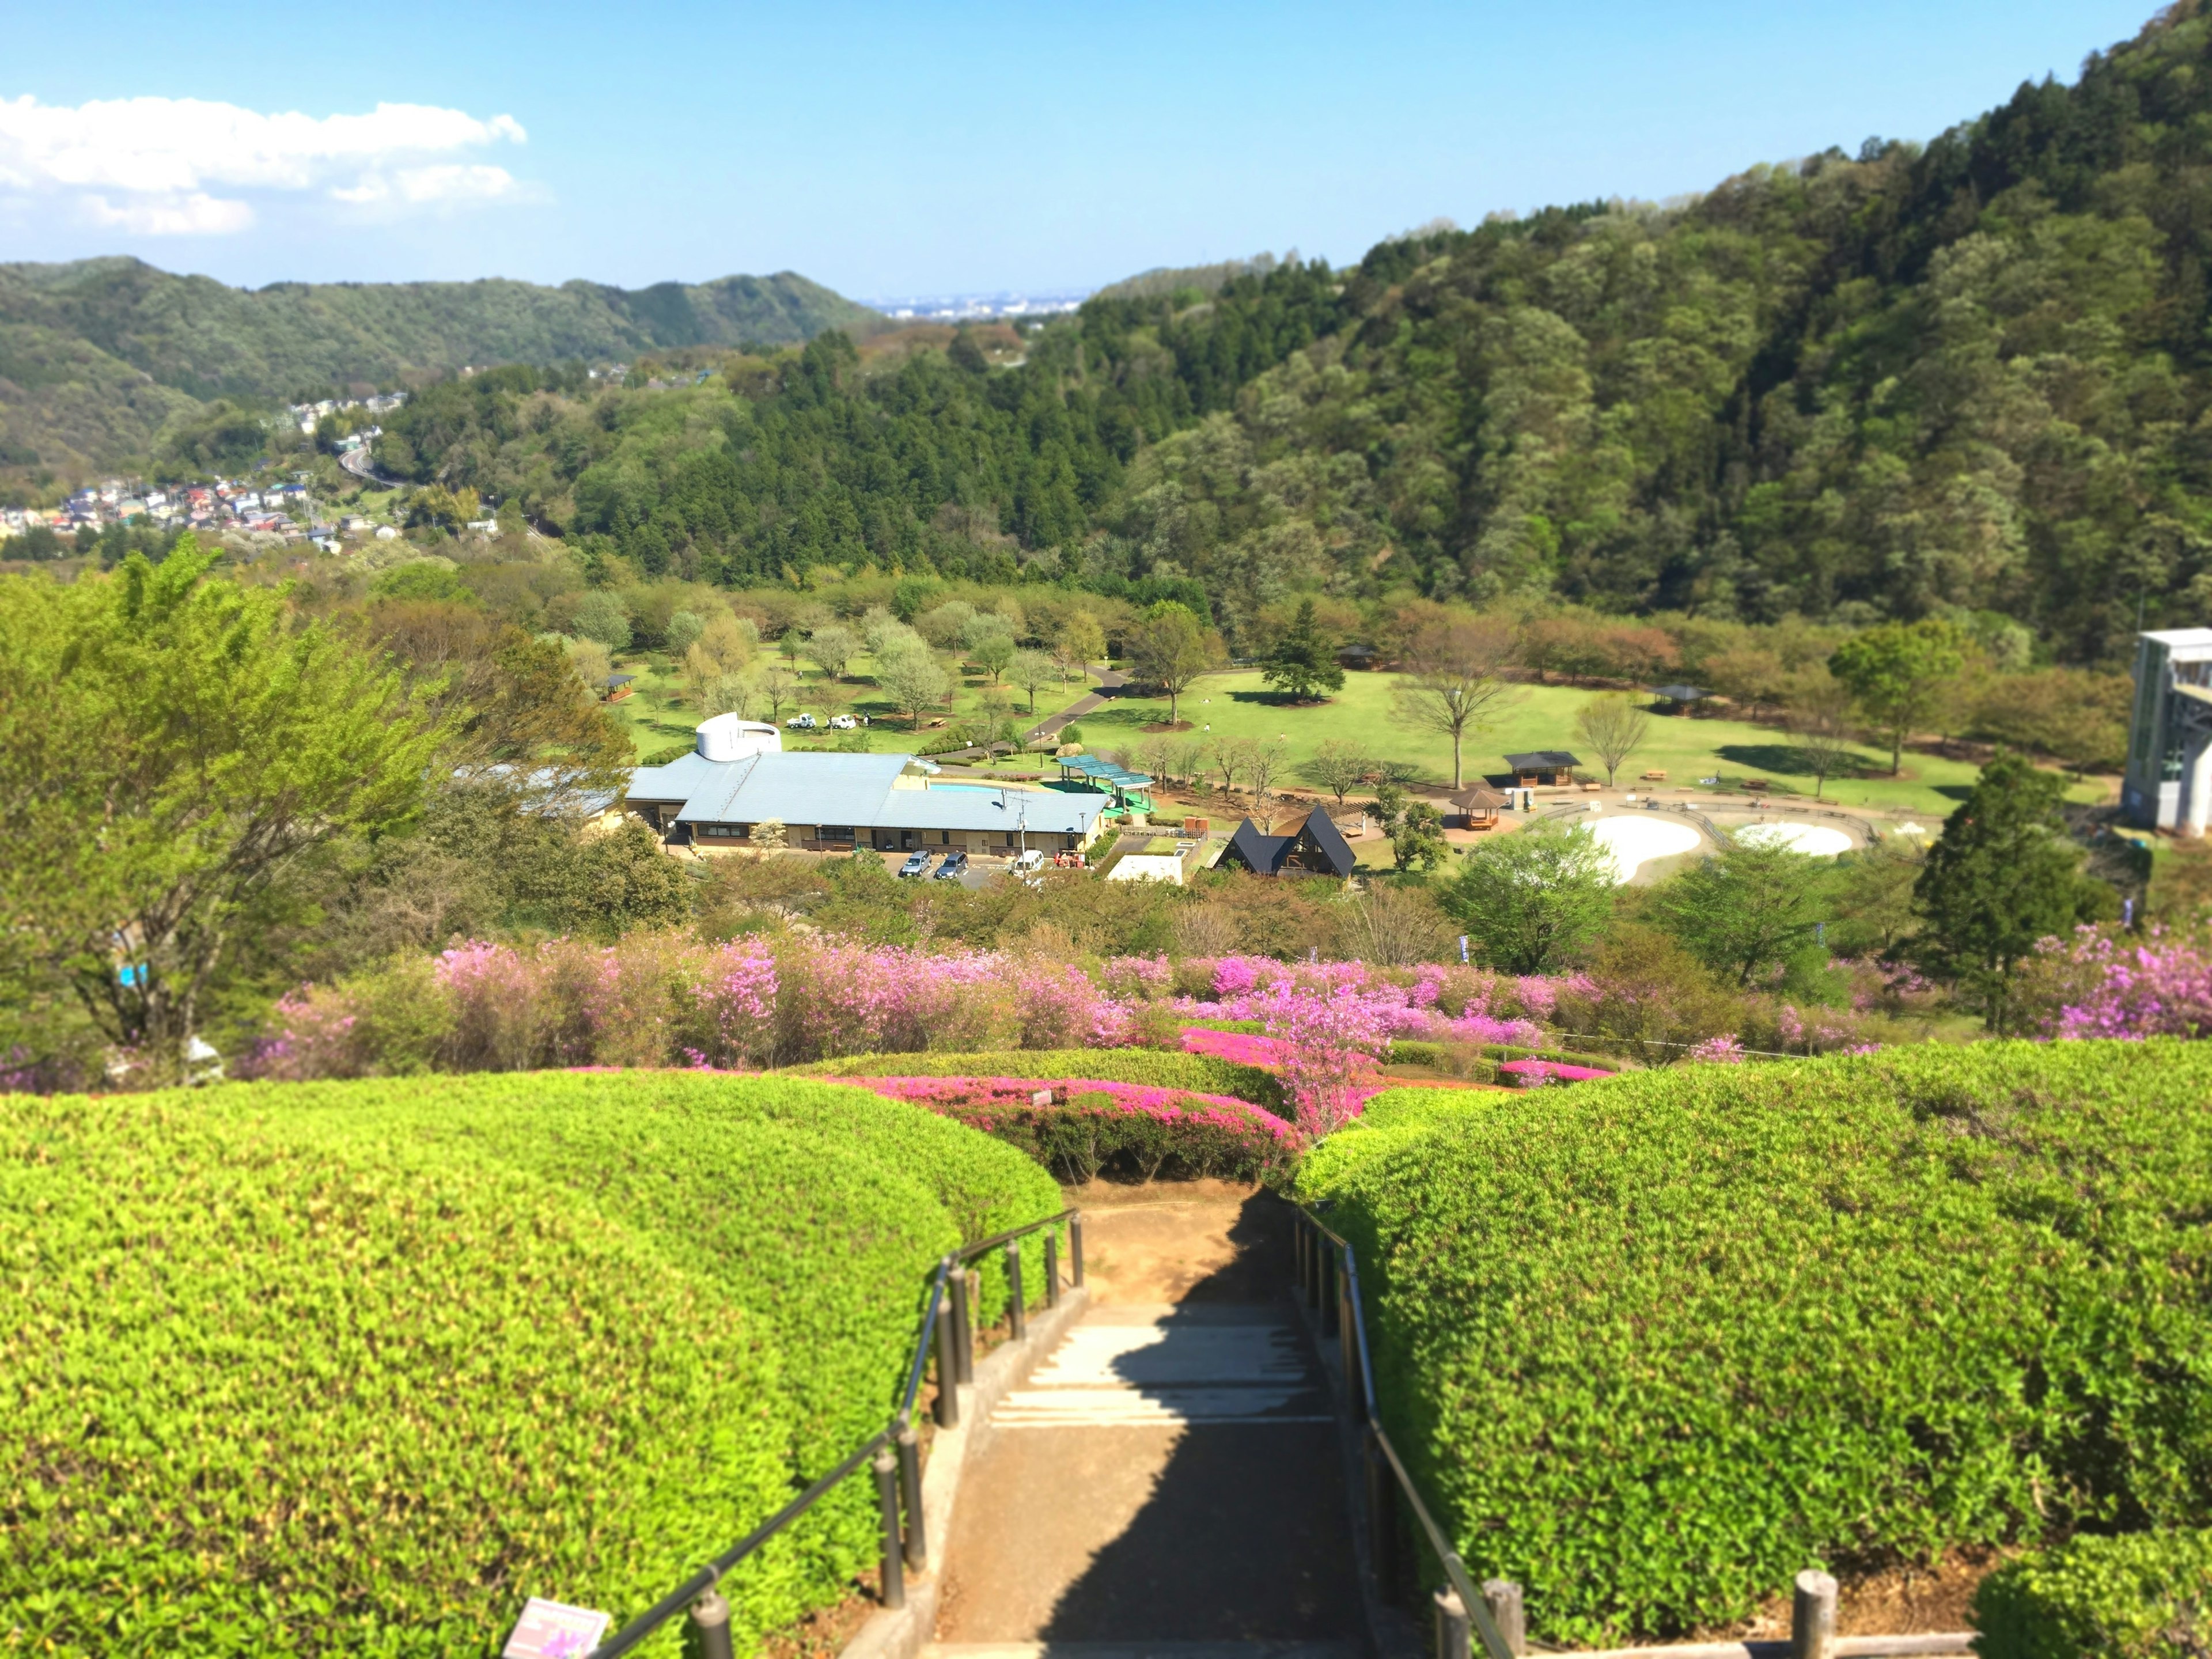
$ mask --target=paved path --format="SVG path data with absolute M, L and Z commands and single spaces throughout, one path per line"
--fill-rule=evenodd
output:
M 932 1659 L 1350 1659 L 1358 1648 L 1361 1613 L 1334 1418 L 1326 1381 L 1290 1301 L 1224 1301 L 1218 1291 L 1252 1294 L 1250 1264 L 1232 1261 L 1187 1287 L 1176 1303 L 1097 1303 L 1026 1382 L 1000 1402 L 965 1477 L 948 1551 L 949 1570 Z M 1230 1228 L 1241 1254 L 1289 1255 L 1275 1216 Z M 1116 1255 L 1112 1212 L 1085 1212 L 1103 1258 Z M 1275 1202 L 1261 1194 L 1226 1208 L 1265 1211 Z
M 1082 716 L 1101 706 L 1109 694 L 1128 684 L 1125 675 L 1104 666 L 1088 671 L 1098 676 L 1100 689 L 1079 697 L 1065 708 L 1037 722 L 1025 732 L 1022 740 L 1024 744 L 1056 733 Z M 939 754 L 929 757 L 939 763 L 988 759 L 992 751 L 980 746 Z

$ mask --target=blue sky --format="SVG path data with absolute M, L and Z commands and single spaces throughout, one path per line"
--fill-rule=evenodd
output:
M 1346 262 L 1389 234 L 1431 220 L 1613 195 L 1657 199 L 1703 189 L 1746 167 L 1881 136 L 1923 139 L 2138 29 L 2147 0 L 1869 0 L 1816 7 L 1736 0 L 1582 0 L 1582 4 L 1095 4 L 480 6 L 384 0 L 366 8 L 94 0 L 34 8 L 18 0 L 0 73 L 0 259 L 58 259 L 118 252 L 236 283 L 498 276 L 624 283 L 793 269 L 856 296 L 1091 287 L 1137 270 L 1291 248 Z

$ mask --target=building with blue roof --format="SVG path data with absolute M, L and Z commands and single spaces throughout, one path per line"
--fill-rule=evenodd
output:
M 957 849 L 982 855 L 1033 849 L 1049 854 L 1087 849 L 1097 838 L 1109 801 L 1105 795 L 942 777 L 935 763 L 904 754 L 784 753 L 767 738 L 730 744 L 702 726 L 697 749 L 668 765 L 638 769 L 632 775 L 626 805 L 672 842 L 708 848 L 745 846 L 764 823 L 781 824 L 785 846 L 817 850 Z

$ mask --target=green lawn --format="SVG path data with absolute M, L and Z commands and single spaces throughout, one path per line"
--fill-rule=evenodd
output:
M 854 659 L 843 680 L 832 688 L 810 663 L 797 664 L 804 684 L 797 705 L 784 708 L 783 719 L 803 709 L 822 720 L 835 714 L 866 714 L 873 723 L 858 733 L 872 752 L 911 752 L 944 739 L 942 729 L 913 732 L 872 684 L 870 659 L 865 654 Z M 616 670 L 638 676 L 636 690 L 609 709 L 627 728 L 640 756 L 690 738 L 701 716 L 684 696 L 682 677 L 664 653 L 622 653 Z M 951 708 L 938 711 L 950 720 L 969 714 L 980 708 L 987 686 L 984 678 L 971 672 L 961 675 Z M 1090 683 L 1040 688 L 1036 702 L 1037 719 L 1065 707 L 1092 686 Z M 1024 729 L 1032 723 L 1025 695 L 1012 690 L 1013 720 Z M 787 743 L 792 746 L 817 740 L 817 735 L 787 730 Z M 764 704 L 754 717 L 769 719 Z
M 1444 783 L 1452 776 L 1449 740 L 1403 721 L 1392 709 L 1392 674 L 1352 673 L 1341 692 L 1322 704 L 1299 707 L 1282 703 L 1263 688 L 1257 672 L 1233 672 L 1205 677 L 1181 698 L 1180 713 L 1194 724 L 1184 742 L 1221 734 L 1286 740 L 1292 757 L 1301 759 L 1331 738 L 1357 743 L 1381 758 L 1413 761 Z M 1621 769 L 1624 782 L 1646 769 L 1666 769 L 1668 788 L 1695 785 L 1704 777 L 1761 777 L 1812 796 L 1814 784 L 1785 733 L 1744 721 L 1654 715 L 1644 744 Z M 1524 686 L 1494 727 L 1466 744 L 1466 779 L 1501 773 L 1505 752 L 1561 747 L 1583 757 L 1595 776 L 1603 773 L 1575 732 L 1575 714 L 1595 693 L 1575 688 Z M 1902 779 L 1888 777 L 1885 757 L 1868 748 L 1857 776 L 1830 779 L 1823 798 L 1838 804 L 1942 817 L 1964 797 L 1978 772 L 1972 763 L 1908 753 Z M 1168 718 L 1165 700 L 1116 699 L 1080 720 L 1087 745 L 1095 749 L 1139 745 L 1148 740 L 1140 727 Z M 2070 792 L 2076 799 L 2101 799 L 2106 790 L 2094 780 Z

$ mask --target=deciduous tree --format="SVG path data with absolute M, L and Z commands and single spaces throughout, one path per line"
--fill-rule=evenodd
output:
M 1900 772 L 1903 742 L 1933 713 L 1948 682 L 1966 662 L 1961 635 L 1950 623 L 1932 618 L 1910 624 L 1891 623 L 1871 629 L 1843 642 L 1829 658 L 1828 669 L 1849 690 L 1869 720 L 1891 742 L 1893 777 Z
M 70 984 L 112 1042 L 134 1051 L 155 1076 L 176 1076 L 206 1006 L 241 951 L 286 903 L 307 903 L 301 889 L 317 858 L 343 838 L 377 836 L 402 827 L 419 808 L 438 747 L 447 736 L 408 701 L 397 675 L 318 622 L 295 623 L 275 590 L 242 587 L 210 574 L 216 555 L 187 539 L 158 568 L 133 555 L 111 579 L 0 580 L 0 949 L 34 975 Z
M 1636 699 L 1623 692 L 1607 692 L 1589 701 L 1577 714 L 1576 727 L 1588 746 L 1598 756 L 1605 768 L 1608 787 L 1614 783 L 1619 769 L 1642 744 L 1649 730 L 1650 715 Z
M 1129 656 L 1139 677 L 1170 696 L 1171 724 L 1179 719 L 1179 696 L 1198 676 L 1219 665 L 1224 655 L 1218 636 L 1187 607 L 1173 601 L 1162 601 L 1150 608 L 1129 635 Z
M 1444 909 L 1467 930 L 1471 949 L 1486 964 L 1507 973 L 1529 975 L 1556 971 L 1574 963 L 1603 926 L 1612 908 L 1612 861 L 1584 827 L 1565 830 L 1530 829 L 1481 843 L 1467 856 L 1441 897 Z
M 1450 738 L 1453 754 L 1453 789 L 1462 787 L 1464 740 L 1485 729 L 1513 700 L 1512 688 L 1501 676 L 1515 653 L 1511 629 L 1500 619 L 1485 617 L 1449 620 L 1424 628 L 1409 644 L 1395 703 L 1401 718 Z

